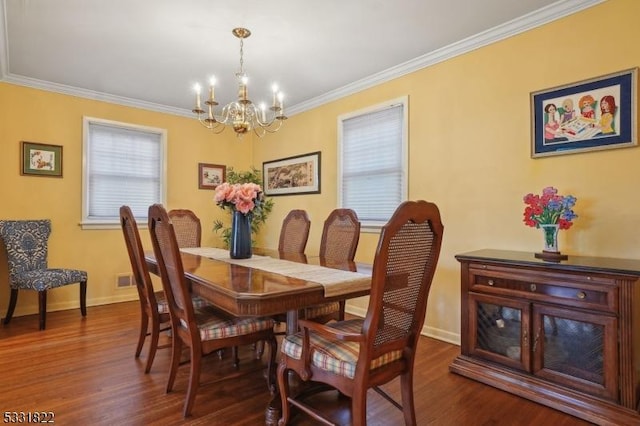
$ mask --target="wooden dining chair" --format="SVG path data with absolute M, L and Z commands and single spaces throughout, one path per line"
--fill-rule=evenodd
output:
M 386 225 L 382 228 L 373 266 L 372 284 L 366 318 L 322 324 L 307 320 L 299 320 L 301 331 L 285 337 L 282 343 L 280 363 L 278 369 L 278 383 L 282 401 L 282 417 L 277 424 L 284 426 L 290 421 L 292 405 L 315 419 L 330 424 L 321 409 L 308 406 L 300 393 L 300 399 L 292 394 L 289 382 L 289 371 L 295 372 L 304 383 L 310 381 L 328 385 L 351 399 L 351 425 L 362 426 L 366 424 L 367 389 L 373 388 L 403 411 L 405 425 L 416 425 L 413 392 L 413 371 L 417 344 L 424 322 L 429 292 L 439 256 L 443 231 L 439 210 L 435 204 L 424 201 L 409 201 L 401 204 Z M 378 387 L 400 376 L 402 405 L 398 404 Z
M 169 309 L 163 291 L 154 291 L 153 284 L 144 257 L 144 252 L 136 220 L 129 206 L 120 206 L 120 222 L 132 269 L 133 275 L 138 293 L 141 311 L 141 321 L 138 341 L 135 354 L 136 359 L 140 356 L 146 337 L 150 337 L 149 347 L 145 369 L 145 373 L 149 373 L 158 347 L 160 332 L 170 329 L 169 322 Z
M 341 208 L 333 210 L 324 222 L 319 254 L 321 262 L 337 263 L 342 262 L 346 264 L 354 260 L 359 240 L 361 224 L 354 210 Z M 311 319 L 317 322 L 325 323 L 331 320 L 343 321 L 345 316 L 345 301 L 343 300 L 338 302 L 334 302 L 311 306 L 304 309 L 303 318 Z
M 168 216 L 173 224 L 179 248 L 196 247 L 201 247 L 201 222 L 200 220 L 193 211 L 186 209 L 173 209 L 168 212 Z
M 274 321 L 270 318 L 237 318 L 228 316 L 209 305 L 196 309 L 191 300 L 174 229 L 166 211 L 162 205 L 156 204 L 149 208 L 149 229 L 170 313 L 172 336 L 172 356 L 169 376 L 166 391 L 170 392 L 173 387 L 180 362 L 182 347 L 186 344 L 190 353 L 190 364 L 189 383 L 183 413 L 186 418 L 191 414 L 199 384 L 202 356 L 214 353 L 221 349 L 267 341 L 270 351 L 267 374 L 267 384 L 270 391 L 275 392 L 274 380 L 276 349 L 276 341 L 273 331 Z M 237 361 L 233 365 L 239 367 Z
M 295 253 L 304 253 L 307 243 L 311 224 L 306 211 L 299 209 L 294 209 L 289 212 L 283 221 L 280 233 L 278 249 L 280 252 Z

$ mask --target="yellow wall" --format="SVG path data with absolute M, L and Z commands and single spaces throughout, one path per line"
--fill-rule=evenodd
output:
M 19 219 L 51 218 L 53 231 L 49 241 L 49 264 L 53 267 L 67 267 L 87 270 L 89 274 L 88 293 L 88 304 L 93 305 L 138 298 L 135 288 L 117 290 L 115 286 L 116 274 L 127 273 L 131 270 L 120 230 L 81 230 L 79 224 L 81 216 L 82 115 L 167 129 L 168 147 L 168 175 L 167 208 L 191 208 L 202 219 L 204 244 L 216 244 L 216 236 L 211 231 L 213 219 L 226 215 L 213 203 L 213 191 L 198 189 L 198 162 L 233 165 L 243 169 L 250 166 L 252 139 L 239 141 L 228 131 L 220 135 L 213 135 L 192 119 L 131 108 L 85 99 L 0 83 L 0 219 Z M 20 176 L 20 141 L 47 143 L 63 146 L 63 178 Z M 48 296 L 48 306 L 50 311 L 78 306 L 78 285 L 52 291 Z M 20 292 L 15 316 L 37 312 L 37 296 L 31 292 Z M 4 317 L 9 293 L 7 284 L 3 280 L 0 284 L 0 315 Z M 146 248 L 151 249 L 148 232 L 143 229 L 142 234 Z
M 258 239 L 259 245 L 275 247 L 282 219 L 290 209 L 304 207 L 313 221 L 307 251 L 318 250 L 323 220 L 336 205 L 337 116 L 405 95 L 409 95 L 410 127 L 409 197 L 434 201 L 439 205 L 445 225 L 445 237 L 427 313 L 427 332 L 445 340 L 458 341 L 460 311 L 459 300 L 459 267 L 454 254 L 482 248 L 540 251 L 542 244 L 541 232 L 522 225 L 523 195 L 551 185 L 578 198 L 575 226 L 560 235 L 561 251 L 579 255 L 640 258 L 640 239 L 635 235 L 638 222 L 640 148 L 628 148 L 536 159 L 530 159 L 530 120 L 529 97 L 530 92 L 635 67 L 640 63 L 639 27 L 640 3 L 635 0 L 611 0 L 574 15 L 289 118 L 282 130 L 263 139 L 237 141 L 229 132 L 214 137 L 192 120 L 29 89 L 0 83 L 0 181 L 0 218 L 52 217 L 54 230 L 51 240 L 51 264 L 88 269 L 90 275 L 89 304 L 97 304 L 134 296 L 114 290 L 114 274 L 129 270 L 120 231 L 81 231 L 77 224 L 80 218 L 81 115 L 167 128 L 169 132 L 169 207 L 191 207 L 203 220 L 204 244 L 215 242 L 208 230 L 213 219 L 223 214 L 211 203 L 212 192 L 197 190 L 196 171 L 198 161 L 232 165 L 243 170 L 253 164 L 260 168 L 263 161 L 322 150 L 322 194 L 275 197 L 275 211 Z M 18 171 L 20 139 L 64 145 L 64 179 L 21 177 Z M 378 234 L 363 234 L 356 260 L 372 262 Z M 51 307 L 77 306 L 76 288 L 51 292 Z M 36 312 L 36 299 L 21 295 L 16 314 Z M 0 313 L 6 309 L 7 288 L 0 284 Z M 352 312 L 361 312 L 366 306 L 363 299 L 350 304 Z
M 539 193 L 544 186 L 555 186 L 563 194 L 573 194 L 579 199 L 575 211 L 580 216 L 570 230 L 561 232 L 560 247 L 563 252 L 579 255 L 640 258 L 640 239 L 637 235 L 640 201 L 640 148 L 619 149 L 536 159 L 530 159 L 530 92 L 540 90 L 639 66 L 640 60 L 640 25 L 640 2 L 633 0 L 612 0 L 579 13 L 295 116 L 286 122 L 286 128 L 268 140 L 256 142 L 254 163 L 318 150 L 322 151 L 322 194 L 278 197 L 272 224 L 277 224 L 288 210 L 304 204 L 311 216 L 312 224 L 309 247 L 318 247 L 323 220 L 336 203 L 336 159 L 337 119 L 339 115 L 402 96 L 409 95 L 410 131 L 409 198 L 435 201 L 439 205 L 445 226 L 441 256 L 430 299 L 426 323 L 428 333 L 446 340 L 457 341 L 460 327 L 459 267 L 454 254 L 484 248 L 541 251 L 542 232 L 522 224 L 523 195 L 530 192 Z M 356 259 L 371 262 L 378 236 L 369 233 L 361 238 Z M 367 307 L 363 300 L 349 305 L 351 310 L 360 311 Z M 275 240 L 278 230 L 275 225 L 268 228 L 268 239 Z

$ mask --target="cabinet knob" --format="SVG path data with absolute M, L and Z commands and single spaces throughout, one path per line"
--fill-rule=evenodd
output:
M 583 300 L 587 297 L 586 296 L 585 292 L 581 291 L 577 293 L 577 298 Z
M 490 286 L 494 286 L 494 280 L 490 279 L 487 284 Z
M 530 284 L 530 290 L 533 292 L 535 292 L 537 288 L 536 284 Z

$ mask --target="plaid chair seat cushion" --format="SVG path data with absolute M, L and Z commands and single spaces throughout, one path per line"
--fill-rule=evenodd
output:
M 229 318 L 221 316 L 220 312 L 207 303 L 206 305 L 194 310 L 196 321 L 197 322 L 201 340 L 210 340 L 250 334 L 256 332 L 273 328 L 275 324 L 274 320 L 268 317 L 250 318 Z M 182 319 L 181 321 L 182 325 L 186 326 Z
M 350 378 L 354 378 L 360 345 L 356 342 L 350 342 L 328 339 L 315 333 L 311 332 L 310 337 L 312 364 L 317 367 L 330 372 Z M 300 359 L 302 351 L 302 333 L 297 333 L 285 337 L 282 343 L 281 351 L 288 356 L 295 359 Z M 327 326 L 346 332 L 359 333 L 362 329 L 363 319 L 353 319 L 345 321 L 329 324 Z M 378 368 L 402 357 L 402 351 L 398 350 L 383 355 L 373 360 L 370 366 L 371 370 Z
M 87 280 L 87 274 L 85 271 L 69 269 L 53 269 L 36 269 L 13 274 L 10 281 L 11 288 L 18 289 L 30 289 L 38 291 L 43 291 L 63 286 L 69 284 L 81 282 Z
M 340 306 L 339 302 L 330 302 L 332 303 L 327 303 L 313 306 L 305 308 L 304 313 L 304 318 L 311 319 L 337 312 L 340 310 Z
M 156 300 L 158 307 L 158 312 L 163 315 L 164 313 L 169 314 L 169 308 L 168 303 L 165 297 L 164 292 L 160 291 L 155 293 Z M 192 299 L 194 309 L 199 309 L 203 307 L 210 305 L 206 300 L 201 298 L 198 296 L 193 296 Z

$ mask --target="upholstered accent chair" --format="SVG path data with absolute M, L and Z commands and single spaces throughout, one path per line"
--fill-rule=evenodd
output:
M 403 410 L 405 425 L 416 425 L 413 392 L 413 371 L 417 345 L 425 317 L 428 297 L 440 251 L 443 229 L 439 211 L 435 204 L 424 201 L 409 201 L 401 204 L 386 225 L 382 228 L 373 266 L 372 285 L 366 317 L 324 324 L 306 320 L 299 320 L 301 331 L 285 337 L 281 346 L 281 356 L 278 371 L 278 382 L 282 400 L 282 417 L 277 424 L 284 426 L 290 421 L 292 405 L 315 419 L 331 425 L 319 408 L 312 408 L 304 402 L 304 391 L 297 395 L 292 394 L 289 381 L 290 372 L 295 372 L 303 382 L 313 382 L 328 385 L 351 399 L 351 425 L 362 426 L 366 424 L 367 390 L 372 387 Z M 398 377 L 400 378 L 402 406 L 392 399 L 378 387 Z
M 280 252 L 293 253 L 304 253 L 307 243 L 311 224 L 307 213 L 305 210 L 295 209 L 289 212 L 283 221 L 280 234 L 278 249 Z
M 46 322 L 47 291 L 70 284 L 80 283 L 80 305 L 82 316 L 86 316 L 87 271 L 71 269 L 49 268 L 47 263 L 48 247 L 48 239 L 51 233 L 51 220 L 45 219 L 43 220 L 0 220 L 0 235 L 5 247 L 8 263 L 10 298 L 7 313 L 4 319 L 4 324 L 10 324 L 16 305 L 19 290 L 32 290 L 38 292 L 39 302 L 39 329 L 44 331 Z
M 195 214 L 193 211 L 186 209 L 173 209 L 168 212 L 168 216 L 172 221 L 179 247 L 181 248 L 192 247 L 201 247 L 201 221 Z
M 276 341 L 273 330 L 274 322 L 272 318 L 238 318 L 229 316 L 209 305 L 197 309 L 193 304 L 189 292 L 182 262 L 173 226 L 165 209 L 159 203 L 149 207 L 149 229 L 170 313 L 172 336 L 172 359 L 166 391 L 172 391 L 180 361 L 183 345 L 188 347 L 190 355 L 190 364 L 189 383 L 183 413 L 185 417 L 190 415 L 194 404 L 199 382 L 202 357 L 225 348 L 231 348 L 266 341 L 269 346 L 270 357 L 268 362 L 267 385 L 271 393 L 275 391 L 275 377 Z M 237 358 L 234 363 L 238 368 Z
M 319 255 L 322 263 L 343 263 L 346 265 L 351 265 L 355 257 L 360 235 L 360 231 L 361 225 L 356 213 L 351 209 L 346 209 L 342 208 L 333 210 L 324 222 Z M 325 323 L 333 319 L 340 321 L 344 320 L 345 314 L 345 300 L 341 301 L 317 305 L 306 308 L 303 313 L 303 318 L 312 319 L 317 322 Z

